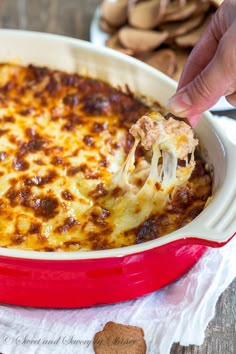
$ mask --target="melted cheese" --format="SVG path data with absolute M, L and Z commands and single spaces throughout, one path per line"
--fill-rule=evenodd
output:
M 134 144 L 122 168 L 113 178 L 114 187 L 118 186 L 121 190 L 119 197 L 115 199 L 113 206 L 116 226 L 114 236 L 116 237 L 127 229 L 127 224 L 134 228 L 138 226 L 148 218 L 164 209 L 178 188 L 189 180 L 195 166 L 194 155 L 194 151 L 199 141 L 194 137 L 192 129 L 185 122 L 175 120 L 172 118 L 166 119 L 159 113 L 153 112 L 142 117 L 131 127 L 130 131 L 135 139 Z M 148 151 L 151 150 L 151 159 L 150 164 L 144 164 L 144 166 L 135 165 L 135 153 L 139 143 Z M 137 177 L 137 173 L 143 184 L 141 187 L 136 185 Z M 185 166 L 178 166 L 178 159 L 183 160 Z M 188 162 L 189 155 L 191 156 Z
M 148 111 L 148 107 L 130 94 L 125 94 L 98 80 L 32 66 L 26 67 L 4 64 L 0 68 L 0 246 L 27 249 L 51 251 L 83 250 L 100 249 L 124 246 L 136 243 L 140 231 L 134 228 L 140 227 L 152 216 L 164 211 L 164 206 L 169 206 L 170 190 L 178 179 L 183 186 L 190 175 L 193 165 L 178 167 L 175 175 L 177 160 L 173 153 L 179 143 L 179 151 L 185 142 L 182 134 L 174 148 L 167 150 L 163 160 L 164 172 L 159 163 L 161 156 L 160 146 L 153 145 L 153 156 L 141 148 L 138 156 L 134 157 L 139 141 L 133 142 L 128 130 L 138 119 Z M 210 181 L 206 180 L 204 184 L 207 188 L 206 195 L 210 194 Z M 160 190 L 160 183 L 166 187 Z M 187 155 L 181 157 L 187 161 Z M 191 186 L 192 194 L 195 189 Z

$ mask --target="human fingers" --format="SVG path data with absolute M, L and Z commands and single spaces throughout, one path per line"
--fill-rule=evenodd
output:
M 193 128 L 196 126 L 201 117 L 201 115 L 199 114 L 195 114 L 197 115 L 190 115 L 192 116 L 188 117 L 188 120 Z
M 226 99 L 231 105 L 236 107 L 236 92 L 233 93 L 233 94 L 226 96 Z
M 235 20 L 236 14 L 236 0 L 224 0 L 224 1 L 213 16 L 212 16 L 207 28 L 205 30 L 190 54 L 182 73 L 179 82 L 178 86 L 177 91 L 194 79 L 209 63 L 213 58 L 217 49 L 220 40 L 224 34 L 232 24 Z
M 216 103 L 220 97 L 226 95 L 230 91 L 231 94 L 236 91 L 236 38 L 235 34 L 236 28 L 236 19 L 235 21 L 226 33 L 221 38 L 215 54 L 209 64 L 189 83 L 178 91 L 177 92 L 168 103 L 168 109 L 174 114 L 181 117 L 188 117 L 191 123 L 191 116 L 199 115 L 204 111 L 208 109 Z
M 177 91 L 190 82 L 207 66 L 214 56 L 221 36 L 217 28 L 218 28 L 217 24 L 216 24 L 218 16 L 214 16 L 206 29 L 195 46 L 191 52 L 185 65 L 183 71 L 179 80 Z

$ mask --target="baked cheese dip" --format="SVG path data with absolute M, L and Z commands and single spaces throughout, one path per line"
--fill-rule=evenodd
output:
M 1 64 L 0 70 L 0 246 L 27 250 L 46 251 L 57 251 L 96 250 L 122 247 L 140 243 L 163 236 L 187 224 L 201 212 L 211 194 L 211 177 L 206 165 L 195 150 L 198 141 L 188 125 L 172 118 L 166 119 L 161 115 L 162 109 L 157 104 L 151 108 L 133 95 L 129 90 L 125 93 L 100 80 L 31 65 L 25 67 L 13 64 Z

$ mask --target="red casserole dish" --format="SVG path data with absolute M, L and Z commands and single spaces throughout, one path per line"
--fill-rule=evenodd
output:
M 236 167 L 235 163 L 236 145 L 220 130 L 218 125 L 209 113 L 205 113 L 196 128 L 206 160 L 212 167 L 214 174 L 212 201 L 199 216 L 186 226 L 168 235 L 142 244 L 109 250 L 73 252 L 39 252 L 0 248 L 0 283 L 1 289 L 0 302 L 10 304 L 39 307 L 70 308 L 112 303 L 132 299 L 156 290 L 179 278 L 192 267 L 204 252 L 207 246 L 220 247 L 227 243 L 234 235 L 236 230 Z M 115 86 L 125 87 L 128 83 L 129 88 L 138 95 L 143 95 L 164 105 L 175 89 L 175 83 L 163 74 L 139 61 L 109 49 L 95 46 L 83 41 L 53 35 L 10 30 L 0 30 L 0 62 L 16 61 L 25 65 L 30 63 L 70 72 L 86 73 L 90 76 L 105 80 Z

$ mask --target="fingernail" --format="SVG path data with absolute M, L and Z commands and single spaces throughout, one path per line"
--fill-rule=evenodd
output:
M 167 109 L 172 113 L 176 115 L 180 115 L 185 113 L 186 112 L 191 108 L 192 104 L 191 98 L 189 96 L 186 92 L 182 92 L 180 91 L 170 99 L 169 100 L 167 103 Z

